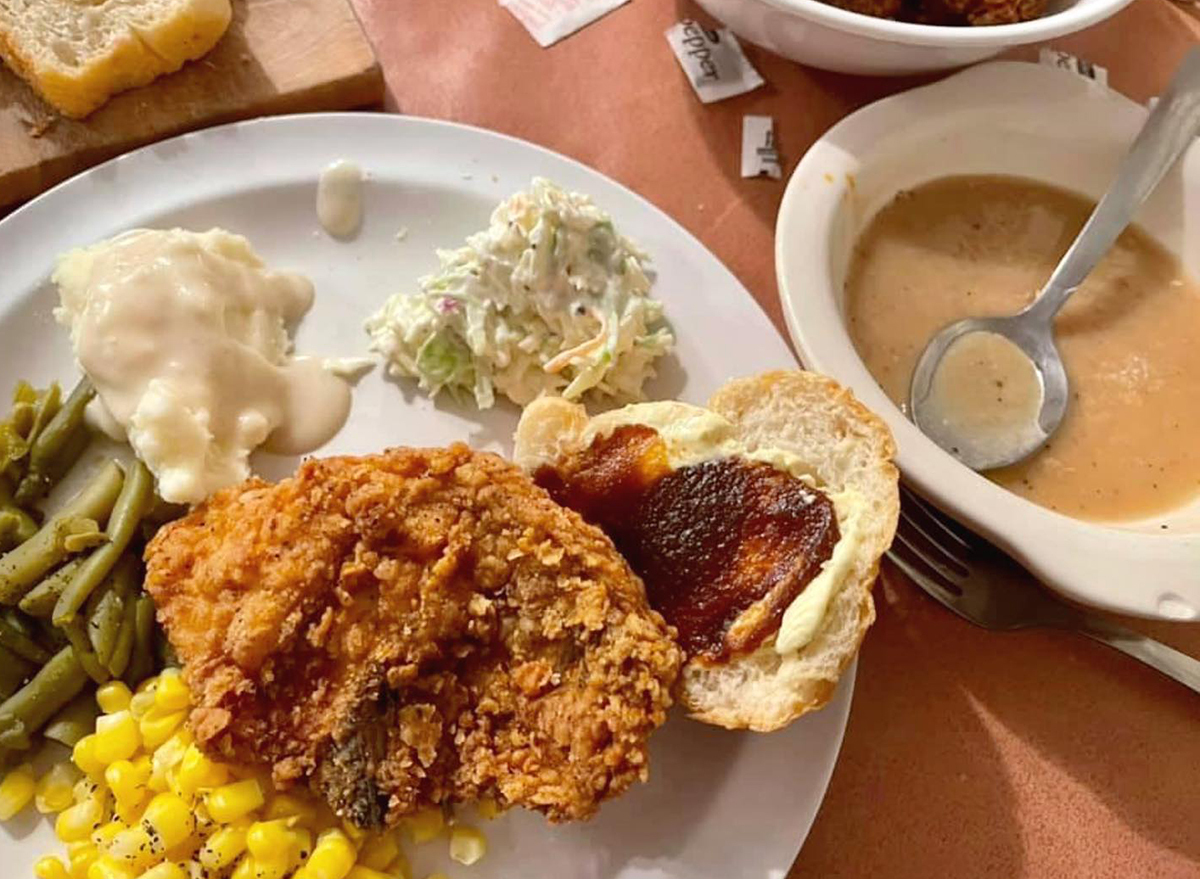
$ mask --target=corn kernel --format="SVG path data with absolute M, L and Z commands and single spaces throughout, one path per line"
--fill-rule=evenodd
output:
M 202 847 L 204 840 L 198 835 L 193 833 L 183 840 L 167 850 L 164 855 L 165 859 L 170 861 L 185 862 L 194 858 Z
M 60 841 L 67 842 L 76 842 L 88 839 L 93 831 L 104 822 L 104 805 L 99 797 L 93 796 L 70 807 L 59 814 L 55 823 L 55 832 Z
M 168 740 L 186 719 L 187 711 L 183 710 L 172 712 L 162 712 L 155 706 L 145 713 L 138 721 L 138 727 L 146 748 L 155 749 Z
M 155 694 L 155 708 L 164 713 L 170 713 L 186 709 L 190 706 L 191 696 L 189 689 L 179 674 L 169 675 L 164 674 L 160 679 Z
M 126 710 L 98 717 L 96 723 L 94 754 L 96 760 L 106 766 L 118 760 L 128 759 L 136 753 L 141 743 L 137 720 Z
M 0 820 L 7 820 L 13 817 L 23 810 L 33 799 L 36 787 L 36 782 L 33 769 L 31 764 L 25 763 L 8 772 L 0 783 Z
M 231 864 L 246 851 L 246 835 L 249 825 L 245 820 L 218 828 L 205 842 L 198 855 L 199 863 L 209 871 L 217 871 Z
M 156 701 L 156 687 L 144 690 L 140 688 L 131 698 L 128 709 L 133 716 L 140 721 L 149 711 L 155 707 Z
M 86 873 L 87 879 L 135 879 L 135 873 L 113 859 L 106 856 L 101 856 L 91 863 Z
M 118 804 L 115 806 L 114 813 L 117 819 L 128 826 L 139 826 L 150 798 L 149 792 L 147 795 L 134 803 Z
M 92 863 L 98 859 L 99 853 L 95 846 L 88 842 L 86 844 L 69 847 L 69 872 L 71 879 L 86 879 L 88 871 Z
M 353 867 L 347 875 L 346 879 L 391 879 L 393 878 L 380 871 L 369 868 L 360 864 Z
M 344 879 L 354 865 L 357 857 L 357 852 L 349 838 L 341 830 L 333 829 L 321 834 L 308 861 L 303 869 L 310 873 L 313 879 Z
M 229 879 L 257 879 L 257 866 L 253 858 L 247 854 L 240 859 Z
M 156 842 L 145 828 L 139 825 L 126 828 L 116 835 L 109 843 L 106 854 L 111 858 L 133 869 L 143 869 L 154 863 L 162 853 L 162 846 L 156 846 Z
M 35 804 L 38 811 L 43 814 L 57 813 L 71 806 L 74 802 L 73 787 L 77 777 L 77 773 L 72 765 L 64 761 L 55 764 L 38 780 L 35 790 Z
M 111 821 L 96 829 L 90 836 L 91 841 L 102 853 L 107 851 L 114 838 L 126 828 L 120 821 Z
M 152 771 L 148 784 L 151 790 L 160 793 L 169 790 L 178 794 L 183 792 L 179 785 L 176 771 L 193 740 L 191 732 L 185 728 L 180 728 L 155 750 L 151 761 Z
M 286 857 L 282 859 L 273 859 L 265 861 L 257 858 L 251 858 L 254 867 L 254 879 L 283 879 L 289 872 L 288 861 Z
M 190 879 L 187 870 L 179 864 L 170 861 L 161 863 L 141 874 L 140 879 Z
M 295 870 L 307 860 L 313 848 L 313 839 L 312 834 L 308 829 L 301 827 L 293 827 L 288 830 L 291 839 L 291 843 L 288 862 L 289 869 Z
M 122 681 L 111 681 L 97 688 L 96 697 L 97 703 L 102 712 L 109 714 L 129 709 L 132 694 L 128 687 Z
M 413 842 L 418 844 L 430 841 L 438 836 L 443 830 L 445 823 L 444 815 L 441 809 L 437 807 L 427 807 L 404 820 L 411 835 Z
M 400 852 L 399 846 L 394 834 L 390 833 L 384 833 L 372 836 L 360 850 L 358 863 L 370 869 L 380 871 L 385 870 L 395 859 Z
M 73 787 L 72 792 L 74 802 L 78 803 L 93 797 L 99 789 L 99 784 L 94 780 L 85 776 L 77 781 Z
M 194 817 L 190 808 L 184 800 L 174 794 L 162 793 L 154 797 L 146 809 L 142 822 L 152 839 L 156 839 L 163 849 L 170 849 L 186 840 L 194 832 Z
M 46 856 L 39 859 L 34 866 L 34 876 L 38 879 L 69 879 L 69 874 L 67 868 L 59 858 L 52 856 Z
M 450 835 L 449 852 L 450 858 L 458 863 L 469 866 L 480 860 L 486 852 L 487 845 L 485 835 L 477 829 L 467 825 L 455 825 L 451 830 Z
M 186 750 L 178 767 L 177 781 L 181 792 L 191 795 L 202 789 L 216 788 L 227 783 L 229 779 L 229 773 L 227 767 L 210 759 L 193 742 Z
M 286 860 L 293 840 L 284 819 L 272 821 L 259 821 L 251 825 L 247 832 L 246 842 L 250 854 L 258 861 L 270 861 L 282 858 Z
M 79 740 L 73 748 L 72 757 L 74 763 L 80 770 L 90 777 L 97 779 L 101 777 L 107 764 L 100 761 L 97 756 L 97 738 L 96 734 L 90 734 Z
M 220 823 L 229 823 L 249 814 L 263 805 L 264 799 L 262 788 L 257 779 L 251 778 L 217 787 L 207 795 L 205 802 L 212 818 Z
M 292 819 L 292 823 L 312 827 L 318 819 L 317 809 L 309 802 L 288 794 L 275 794 L 267 803 L 264 812 L 264 819 L 271 820 L 285 818 Z
M 148 761 L 135 763 L 125 759 L 112 762 L 104 771 L 104 778 L 118 805 L 136 803 L 145 797 L 150 774 L 150 766 Z

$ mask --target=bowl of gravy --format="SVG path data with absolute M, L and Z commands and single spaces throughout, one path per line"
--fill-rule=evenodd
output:
M 919 431 L 908 418 L 907 403 L 913 369 L 924 346 L 938 330 L 957 319 L 1012 314 L 1032 300 L 1108 185 L 1147 111 L 1114 92 L 1066 72 L 1021 62 L 996 62 L 870 105 L 842 121 L 815 144 L 796 169 L 781 205 L 776 232 L 777 275 L 788 327 L 806 365 L 838 378 L 888 421 L 897 439 L 899 464 L 906 480 L 929 499 L 1007 549 L 1050 585 L 1084 603 L 1143 616 L 1200 620 L 1200 342 L 1200 149 L 1194 148 L 1178 163 L 1105 259 L 1056 319 L 1056 338 L 1070 380 L 1071 394 L 1064 423 L 1041 451 L 1015 465 L 981 474 L 968 470 Z M 987 379 L 988 394 L 951 385 L 938 390 L 958 417 L 987 428 L 1036 404 L 1023 360 L 1001 345 L 983 341 L 954 353 Z

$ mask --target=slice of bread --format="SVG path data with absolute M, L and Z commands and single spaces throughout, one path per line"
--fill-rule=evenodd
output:
M 149 83 L 160 75 L 178 70 L 186 61 L 197 59 L 213 48 L 227 29 L 233 15 L 230 0 L 0 0 L 0 57 L 50 104 L 69 117 L 83 118 L 106 102 L 115 93 Z
M 846 576 L 840 581 L 814 636 L 805 646 L 784 655 L 777 654 L 773 635 L 752 653 L 718 664 L 690 659 L 682 671 L 679 698 L 695 719 L 732 729 L 775 730 L 828 702 L 845 667 L 850 663 L 875 615 L 871 592 L 881 558 L 893 538 L 899 510 L 898 473 L 892 461 L 896 449 L 887 426 L 834 380 L 807 371 L 780 372 L 731 381 L 711 398 L 707 407 L 733 424 L 738 442 L 748 451 L 770 448 L 791 452 L 801 460 L 821 488 L 830 494 L 853 489 L 864 505 L 858 519 L 859 542 Z M 530 473 L 577 448 L 589 423 L 581 406 L 547 398 L 529 406 L 517 430 L 515 460 Z

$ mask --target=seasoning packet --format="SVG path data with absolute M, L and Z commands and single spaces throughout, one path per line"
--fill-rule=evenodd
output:
M 775 142 L 773 118 L 769 116 L 745 115 L 743 119 L 741 166 L 741 176 L 748 178 L 766 176 L 775 179 L 782 179 L 782 166 Z
M 1106 68 L 1092 63 L 1087 60 L 1063 51 L 1046 48 L 1040 48 L 1037 62 L 1042 65 L 1053 67 L 1070 71 L 1084 78 L 1095 82 L 1102 86 L 1108 86 L 1108 72 Z
M 686 19 L 666 30 L 666 38 L 698 97 L 703 103 L 711 103 L 748 92 L 763 85 L 764 81 L 746 57 L 736 38 L 730 30 L 724 28 L 713 30 L 705 28 L 693 20 Z
M 499 5 L 507 9 L 526 29 L 542 47 L 547 47 L 582 28 L 630 0 L 499 0 Z

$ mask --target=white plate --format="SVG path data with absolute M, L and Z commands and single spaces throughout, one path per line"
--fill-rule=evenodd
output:
M 589 194 L 652 254 L 658 276 L 654 289 L 679 337 L 677 358 L 665 366 L 649 393 L 701 403 L 727 378 L 795 365 L 791 353 L 746 290 L 699 242 L 651 204 L 593 170 L 530 144 L 481 130 L 439 122 L 384 115 L 329 114 L 257 120 L 191 134 L 115 159 L 52 190 L 0 223 L 0 390 L 17 380 L 72 382 L 76 373 L 67 339 L 50 316 L 57 297 L 47 278 L 58 252 L 138 226 L 223 227 L 247 235 L 269 265 L 303 271 L 316 282 L 317 302 L 298 330 L 298 352 L 353 356 L 366 352 L 362 322 L 386 297 L 435 267 L 434 247 L 454 245 L 485 225 L 496 202 L 540 175 Z M 470 877 L 665 877 L 784 877 L 810 827 L 832 771 L 846 722 L 854 678 L 852 667 L 828 708 L 770 736 L 726 732 L 675 716 L 652 740 L 652 776 L 584 825 L 551 827 L 539 815 L 514 812 L 486 826 L 491 849 L 485 860 L 469 870 Z M 387 381 L 378 367 L 358 384 L 349 423 L 320 453 L 368 453 L 393 445 L 439 445 L 462 439 L 477 447 L 509 453 L 518 411 L 508 405 L 483 414 L 426 399 L 410 383 Z M 368 172 L 365 224 L 355 240 L 339 244 L 319 230 L 314 210 L 316 181 L 321 168 L 338 158 L 352 158 Z M 4 876 L 28 876 L 37 856 L 60 850 L 46 823 L 27 817 L 3 830 Z M 418 849 L 417 876 L 436 866 L 457 877 L 469 873 L 441 857 L 442 844 Z M 271 478 L 292 471 L 295 460 L 259 458 L 256 467 Z
M 1141 521 L 1106 524 L 1083 522 L 1037 506 L 971 471 L 925 437 L 881 391 L 856 352 L 843 321 L 842 290 L 853 244 L 875 213 L 900 191 L 946 175 L 1001 174 L 1033 178 L 1099 199 L 1110 184 L 1118 164 L 1145 119 L 1147 109 L 1098 84 L 1060 69 L 1020 62 L 992 62 L 867 106 L 838 123 L 810 148 L 793 174 L 780 207 L 776 230 L 776 266 L 785 317 L 805 364 L 839 379 L 888 422 L 897 440 L 899 465 L 906 479 L 940 506 L 1003 546 L 1046 582 L 1079 602 L 1133 614 L 1179 620 L 1200 620 L 1200 497 L 1174 510 Z M 1200 147 L 1192 146 L 1138 213 L 1139 223 L 1180 258 L 1194 278 L 1200 265 Z

